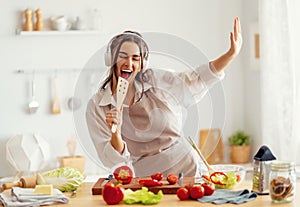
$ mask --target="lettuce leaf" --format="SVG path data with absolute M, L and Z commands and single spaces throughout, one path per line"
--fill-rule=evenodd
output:
M 163 194 L 161 190 L 156 194 L 154 194 L 154 193 L 150 191 L 149 192 L 147 187 L 142 187 L 142 189 L 134 191 L 130 190 L 132 189 L 127 189 L 124 191 L 124 195 L 123 202 L 127 204 L 130 204 L 141 203 L 145 205 L 149 205 L 158 204 L 163 196 Z

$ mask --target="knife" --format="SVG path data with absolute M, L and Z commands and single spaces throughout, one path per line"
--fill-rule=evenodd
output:
M 183 185 L 183 179 L 184 175 L 183 172 L 180 172 L 178 178 L 178 185 L 181 186 Z
M 111 173 L 110 176 L 109 174 L 107 178 L 105 178 L 105 179 L 101 184 L 101 186 L 103 186 L 108 183 L 108 182 L 112 180 L 113 176 Z

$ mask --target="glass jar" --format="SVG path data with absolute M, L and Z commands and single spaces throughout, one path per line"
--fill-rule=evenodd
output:
M 274 203 L 284 203 L 293 201 L 295 195 L 296 189 L 296 178 L 295 165 L 294 163 L 286 162 L 282 162 L 276 161 L 271 163 L 271 170 L 269 175 L 269 179 L 270 183 L 269 188 L 271 198 Z

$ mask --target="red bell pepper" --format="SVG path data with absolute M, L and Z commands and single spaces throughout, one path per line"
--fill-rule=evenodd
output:
M 211 182 L 215 183 L 213 184 L 222 185 L 226 185 L 228 177 L 225 173 L 221 172 L 215 172 L 211 174 L 210 177 Z
M 148 179 L 141 179 L 143 180 L 139 180 L 139 184 L 140 184 L 146 187 L 163 186 L 161 185 L 164 185 L 160 182 L 156 180 Z

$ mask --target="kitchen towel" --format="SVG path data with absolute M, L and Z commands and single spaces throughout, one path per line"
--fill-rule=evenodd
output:
M 53 189 L 53 194 L 51 195 L 35 195 L 34 193 L 34 189 L 32 188 L 24 188 L 14 187 L 10 190 L 12 191 L 7 190 L 0 194 L 0 203 L 1 203 L 6 207 L 35 207 L 43 205 L 51 205 L 61 203 L 67 203 L 70 201 L 69 200 L 62 192 L 57 189 Z
M 256 199 L 257 195 L 255 192 L 250 192 L 247 189 L 238 191 L 233 191 L 225 189 L 216 189 L 214 193 L 210 196 L 205 196 L 200 199 L 197 200 L 204 203 L 210 202 L 208 203 L 221 204 L 228 203 L 239 204 L 250 201 Z

